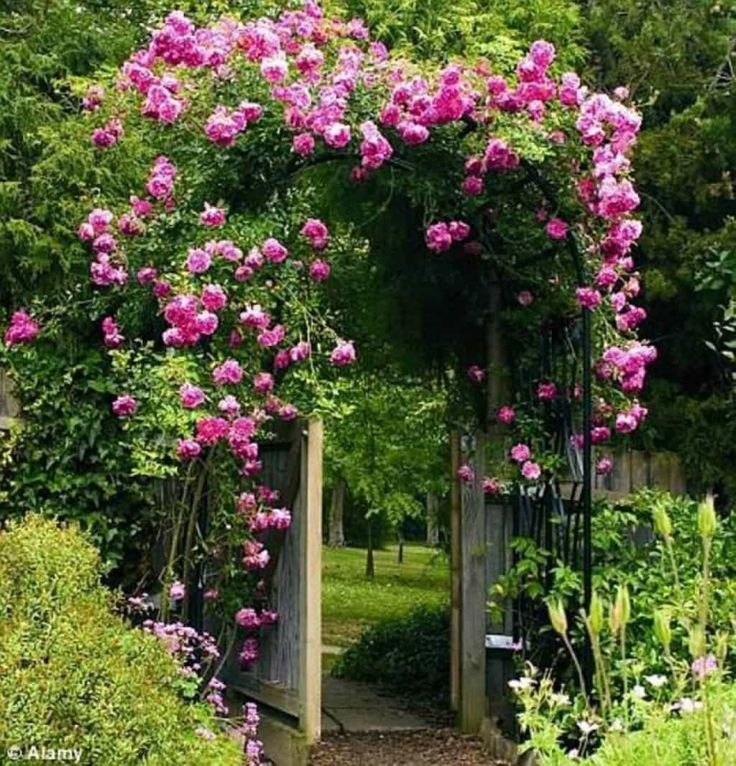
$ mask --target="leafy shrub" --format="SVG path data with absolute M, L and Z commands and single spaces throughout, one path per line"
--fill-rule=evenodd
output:
M 59 528 L 54 522 L 32 515 L 0 534 L 0 753 L 13 746 L 82 749 L 81 763 L 125 766 L 129 764 L 227 766 L 243 762 L 236 741 L 223 735 L 203 736 L 197 729 L 217 730 L 211 709 L 203 704 L 187 704 L 177 691 L 183 681 L 180 670 L 160 640 L 125 625 L 112 611 L 113 597 L 99 583 L 101 564 L 96 551 L 75 528 Z
M 341 677 L 377 683 L 401 694 L 438 705 L 446 705 L 449 698 L 449 635 L 450 625 L 449 610 L 446 606 L 438 607 L 421 606 L 405 617 L 385 620 L 365 631 L 358 641 L 345 652 L 333 668 L 333 674 Z

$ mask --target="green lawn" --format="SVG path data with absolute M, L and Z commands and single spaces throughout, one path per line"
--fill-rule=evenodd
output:
M 404 562 L 398 565 L 398 545 L 375 553 L 375 577 L 373 581 L 365 580 L 366 549 L 345 548 L 341 549 L 323 548 L 323 594 L 322 598 L 323 642 L 331 645 L 346 646 L 355 641 L 364 629 L 384 618 L 404 615 L 420 604 L 437 605 L 448 602 L 449 596 L 449 567 L 447 558 L 433 549 L 417 544 L 409 544 L 404 546 Z

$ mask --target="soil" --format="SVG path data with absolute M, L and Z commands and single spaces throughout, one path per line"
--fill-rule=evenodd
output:
M 466 766 L 508 766 L 507 762 L 497 761 L 484 753 L 480 740 L 474 737 L 463 735 L 451 729 L 423 729 L 411 731 L 379 732 L 342 734 L 334 733 L 324 735 L 321 743 L 312 750 L 309 762 L 310 766 L 447 766 L 451 765 Z

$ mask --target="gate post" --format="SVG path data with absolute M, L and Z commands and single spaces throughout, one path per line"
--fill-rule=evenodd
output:
M 322 538 L 322 475 L 323 425 L 321 420 L 309 420 L 302 437 L 301 464 L 301 483 L 304 500 L 304 522 L 301 526 L 301 548 L 302 552 L 300 586 L 300 634 L 299 657 L 300 670 L 299 699 L 299 725 L 309 746 L 320 739 L 321 731 L 321 562 Z
M 463 457 L 473 469 L 474 476 L 472 480 L 463 482 L 460 489 L 461 501 L 460 535 L 461 541 L 460 677 L 459 721 L 461 730 L 476 734 L 480 729 L 486 711 L 486 652 L 485 647 L 487 594 L 485 573 L 486 555 L 485 520 L 485 505 L 482 484 L 485 471 L 485 436 L 479 432 L 475 437 L 465 436 L 462 448 Z

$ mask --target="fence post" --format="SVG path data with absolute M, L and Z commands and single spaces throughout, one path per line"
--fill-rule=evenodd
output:
M 466 732 L 478 733 L 486 711 L 486 652 L 485 647 L 486 605 L 487 599 L 485 573 L 486 554 L 485 525 L 485 505 L 482 484 L 485 471 L 485 436 L 479 432 L 474 439 L 467 437 L 463 458 L 473 467 L 474 475 L 473 481 L 463 481 L 461 489 L 461 560 L 462 568 L 460 642 L 461 647 L 460 698 L 460 728 Z
M 303 553 L 301 564 L 300 633 L 299 660 L 301 677 L 299 687 L 300 728 L 304 734 L 308 745 L 319 740 L 321 732 L 321 560 L 322 538 L 322 472 L 323 426 L 321 420 L 309 420 L 302 442 L 302 462 L 301 489 L 303 500 L 303 522 L 301 526 L 301 549 Z

